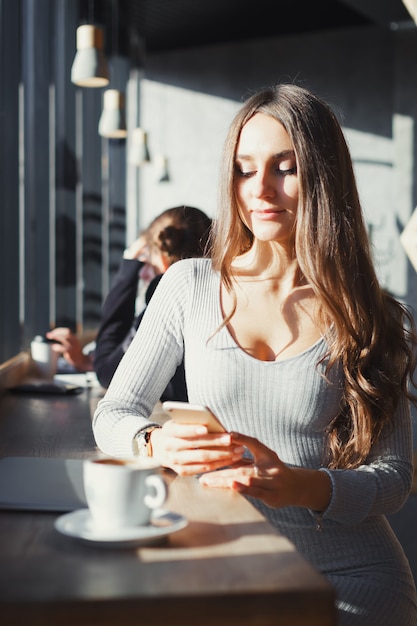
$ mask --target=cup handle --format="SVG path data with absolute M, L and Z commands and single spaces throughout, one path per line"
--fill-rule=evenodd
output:
M 168 489 L 166 484 L 164 480 L 161 476 L 154 474 L 146 477 L 146 485 L 149 486 L 155 490 L 155 492 L 153 495 L 149 493 L 145 495 L 144 502 L 148 508 L 153 509 L 161 507 L 165 502 L 167 498 L 168 494 Z

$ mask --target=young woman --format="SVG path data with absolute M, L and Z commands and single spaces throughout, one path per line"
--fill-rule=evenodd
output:
M 99 448 L 112 455 L 151 454 L 181 475 L 202 474 L 200 481 L 207 486 L 235 489 L 248 497 L 281 533 L 285 534 L 336 589 L 340 626 L 415 626 L 417 618 L 416 590 L 407 560 L 384 515 L 398 510 L 408 497 L 412 478 L 410 391 L 416 365 L 416 338 L 413 321 L 407 310 L 380 287 L 373 266 L 349 152 L 338 121 L 329 106 L 307 90 L 293 85 L 280 85 L 251 96 L 234 119 L 227 138 L 223 157 L 219 215 L 213 238 L 212 258 L 180 261 L 164 274 L 137 333 L 94 417 L 93 428 Z M 161 428 L 147 420 L 168 379 L 184 356 L 189 401 L 208 406 L 228 429 L 228 434 L 208 434 L 205 427 L 168 422 Z
M 94 356 L 94 366 L 98 379 L 104 388 L 108 386 L 119 363 L 142 320 L 146 307 L 139 315 L 135 317 L 135 305 L 139 280 L 143 279 L 149 282 L 144 301 L 147 306 L 163 274 L 168 268 L 179 260 L 191 257 L 203 257 L 207 252 L 207 247 L 212 221 L 203 211 L 195 207 L 182 205 L 167 209 L 157 216 L 141 236 L 125 251 L 112 287 L 103 306 L 101 324 L 97 335 Z M 181 363 L 162 394 L 161 399 L 186 400 L 187 396 L 184 375 L 184 367 Z
M 191 206 L 182 205 L 167 209 L 157 216 L 151 223 L 125 251 L 112 285 L 103 306 L 100 326 L 96 337 L 94 350 L 86 355 L 77 336 L 68 328 L 59 327 L 47 333 L 47 337 L 59 342 L 53 346 L 77 371 L 95 371 L 103 388 L 108 386 L 119 363 L 141 322 L 146 307 L 137 315 L 135 314 L 138 285 L 148 284 L 145 295 L 145 306 L 149 302 L 162 275 L 171 265 L 181 259 L 192 257 L 200 257 L 206 255 L 212 220 L 202 210 Z M 185 401 L 187 397 L 183 363 L 181 363 L 160 398 Z

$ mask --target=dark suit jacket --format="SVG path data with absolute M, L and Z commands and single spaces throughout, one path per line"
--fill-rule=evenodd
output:
M 93 355 L 94 365 L 98 380 L 103 387 L 108 387 L 118 365 L 141 322 L 145 309 L 135 318 L 135 307 L 140 269 L 144 265 L 140 261 L 128 259 L 122 259 L 110 291 L 104 303 L 102 311 L 102 321 L 96 339 L 96 347 Z M 178 367 L 160 400 L 175 400 L 188 401 L 185 380 L 184 366 L 183 363 Z M 153 279 L 149 285 L 145 295 L 146 306 L 148 304 L 162 276 L 161 274 Z

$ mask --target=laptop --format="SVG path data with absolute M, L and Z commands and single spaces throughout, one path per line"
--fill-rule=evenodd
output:
M 0 509 L 65 512 L 87 507 L 83 483 L 83 459 L 77 459 L 9 456 L 0 459 Z

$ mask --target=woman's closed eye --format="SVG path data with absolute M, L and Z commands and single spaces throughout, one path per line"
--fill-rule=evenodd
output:
M 281 176 L 295 175 L 297 172 L 297 165 L 294 153 L 289 155 L 287 155 L 283 158 L 278 159 L 275 165 L 278 172 Z
M 297 171 L 297 165 L 290 168 L 284 168 L 281 166 L 277 166 L 279 167 L 274 168 L 274 173 L 280 176 L 296 175 Z M 244 178 L 249 178 L 257 174 L 257 170 L 250 170 L 244 171 L 236 164 L 235 169 L 237 176 Z
M 287 169 L 283 169 L 279 168 L 278 169 L 279 174 L 283 176 L 291 175 L 295 175 L 297 172 L 297 166 L 293 166 L 293 167 Z
M 248 178 L 256 174 L 256 170 L 247 171 L 243 171 L 237 164 L 235 167 L 235 169 L 236 175 L 243 178 Z

